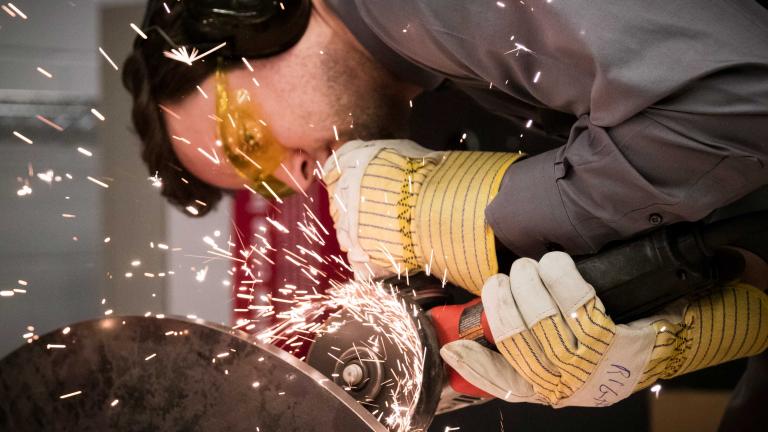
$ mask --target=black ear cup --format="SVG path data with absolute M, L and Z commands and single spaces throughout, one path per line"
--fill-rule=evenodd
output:
M 155 25 L 153 18 L 157 14 L 167 13 L 166 8 L 181 8 L 185 40 L 175 40 L 174 43 L 179 46 L 190 45 L 203 51 L 226 42 L 225 46 L 217 52 L 218 57 L 233 58 L 255 58 L 271 56 L 286 50 L 295 44 L 304 33 L 308 24 L 311 8 L 311 0 L 189 0 L 181 2 L 172 1 L 151 0 L 147 7 L 143 28 L 148 29 Z

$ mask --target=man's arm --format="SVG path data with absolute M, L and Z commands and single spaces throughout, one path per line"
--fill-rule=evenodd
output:
M 561 248 L 574 254 L 594 253 L 605 244 L 663 224 L 702 219 L 712 211 L 737 199 L 768 182 L 768 115 L 754 115 L 746 113 L 702 114 L 691 112 L 697 104 L 695 95 L 686 94 L 678 96 L 680 105 L 650 108 L 615 127 L 601 129 L 584 116 L 577 122 L 570 142 L 565 146 L 519 162 L 508 169 L 497 197 L 486 210 L 486 216 L 496 235 L 504 244 L 519 255 L 537 257 L 546 252 L 545 247 Z M 730 106 L 738 112 L 739 98 L 722 86 L 721 99 L 725 107 Z M 768 71 L 763 79 L 763 101 L 754 100 L 753 111 L 758 111 L 760 102 L 768 107 Z M 740 78 L 735 70 L 718 79 L 700 80 L 697 85 L 706 86 L 708 81 L 736 81 Z
M 580 14 L 574 9 L 551 12 L 565 23 L 584 26 L 581 41 L 567 42 L 568 32 L 552 32 L 544 49 L 559 45 L 575 48 L 574 65 L 585 64 L 585 55 L 593 65 L 587 111 L 579 113 L 578 95 L 569 98 L 579 117 L 565 146 L 533 157 L 509 167 L 499 193 L 485 213 L 497 237 L 517 254 L 537 257 L 555 247 L 575 254 L 592 253 L 611 240 L 621 239 L 662 224 L 698 220 L 768 182 L 768 28 L 766 11 L 749 1 L 727 3 L 683 1 L 659 7 L 659 2 L 618 2 L 626 11 L 594 1 Z M 529 85 L 531 91 L 542 98 L 555 101 L 568 75 L 540 57 L 550 53 L 540 51 L 528 60 L 543 72 L 539 88 Z M 556 83 L 543 82 L 547 67 L 561 73 L 547 78 Z

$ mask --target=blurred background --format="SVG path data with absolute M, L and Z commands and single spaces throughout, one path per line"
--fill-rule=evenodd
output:
M 216 211 L 201 219 L 192 219 L 164 203 L 139 157 L 139 145 L 130 128 L 130 99 L 120 83 L 120 68 L 136 34 L 128 24 L 141 22 L 144 2 L 129 0 L 20 0 L 0 5 L 0 218 L 0 358 L 36 336 L 74 322 L 110 314 L 166 314 L 191 315 L 229 325 L 240 316 L 233 292 L 239 274 L 230 261 L 209 255 L 210 239 L 226 248 L 227 243 L 240 244 L 242 233 L 267 232 L 262 218 L 271 211 L 263 202 L 244 196 L 225 198 Z M 543 407 L 507 406 L 495 403 L 435 420 L 434 431 L 450 426 L 468 430 L 562 431 L 577 429 L 602 430 L 713 431 L 743 364 L 738 362 L 664 386 L 658 396 L 644 391 L 614 408 L 595 410 L 571 409 L 556 411 Z M 468 135 L 462 142 L 470 147 L 479 140 L 489 140 L 504 127 L 472 119 L 473 101 L 449 88 L 423 97 L 417 107 L 437 106 L 450 107 L 436 112 L 453 128 L 436 137 L 434 131 L 413 130 L 417 141 L 458 142 L 457 136 Z M 272 288 L 294 280 L 297 269 L 263 268 Z M 301 209 L 285 208 L 279 213 L 288 220 Z M 500 141 L 500 149 L 517 150 Z M 281 238 L 286 245 L 299 240 Z
M 183 315 L 194 314 L 216 322 L 229 323 L 232 315 L 229 263 L 206 257 L 205 235 L 225 244 L 230 232 L 231 199 L 219 205 L 220 210 L 200 220 L 187 217 L 164 203 L 141 161 L 138 143 L 130 128 L 130 99 L 120 83 L 120 73 L 110 61 L 120 68 L 136 34 L 128 24 L 141 21 L 143 1 L 83 0 L 22 0 L 11 3 L 22 15 L 5 3 L 0 12 L 0 194 L 0 289 L 16 293 L 0 299 L 0 357 L 25 342 L 24 333 L 41 334 L 68 323 L 102 315 L 108 310 L 123 314 L 167 313 Z M 89 176 L 106 184 L 108 189 L 90 180 Z

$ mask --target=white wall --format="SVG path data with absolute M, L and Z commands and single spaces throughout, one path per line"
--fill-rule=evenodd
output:
M 168 255 L 168 266 L 176 273 L 166 280 L 167 286 L 167 300 L 166 307 L 167 313 L 179 315 L 193 315 L 206 320 L 226 324 L 230 323 L 232 314 L 231 293 L 232 288 L 230 284 L 232 277 L 228 272 L 234 264 L 230 261 L 207 253 L 212 249 L 202 238 L 208 236 L 224 250 L 228 250 L 227 243 L 230 239 L 232 198 L 225 198 L 216 209 L 202 218 L 191 218 L 174 208 L 168 206 L 166 212 L 166 227 L 169 246 L 182 249 Z

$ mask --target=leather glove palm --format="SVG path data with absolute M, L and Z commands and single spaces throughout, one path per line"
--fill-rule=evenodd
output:
M 428 268 L 430 272 L 478 294 L 485 279 L 497 271 L 493 234 L 485 220 L 484 211 L 497 192 L 506 168 L 519 158 L 520 154 L 480 152 L 434 152 L 407 140 L 386 140 L 382 141 L 354 141 L 344 144 L 334 158 L 329 158 L 324 167 L 326 184 L 330 195 L 331 211 L 339 243 L 358 277 L 381 277 Z
M 547 253 L 539 262 L 523 258 L 514 263 L 509 275 L 495 275 L 483 286 L 482 299 L 489 326 L 499 353 L 486 349 L 472 341 L 455 341 L 443 347 L 441 353 L 445 361 L 472 384 L 485 391 L 509 402 L 535 402 L 559 407 L 572 406 L 607 406 L 625 398 L 635 391 L 651 385 L 659 378 L 669 378 L 738 358 L 757 354 L 768 347 L 768 297 L 756 288 L 742 284 L 732 284 L 689 304 L 680 302 L 660 315 L 623 325 L 616 325 L 607 315 L 593 288 L 579 274 L 572 259 L 563 252 Z

